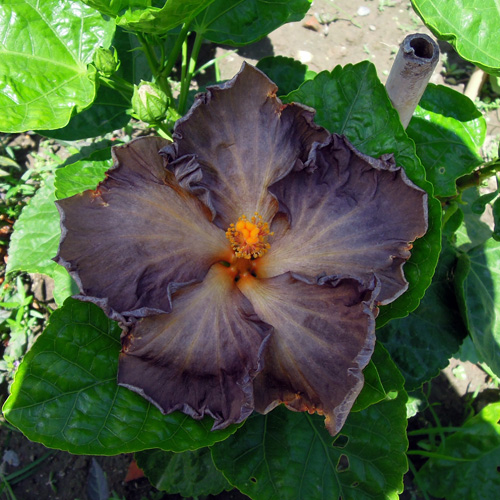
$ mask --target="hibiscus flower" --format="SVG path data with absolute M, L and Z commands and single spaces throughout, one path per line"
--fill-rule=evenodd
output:
M 114 165 L 97 188 L 57 202 L 61 213 L 62 237 L 56 260 L 70 272 L 81 290 L 80 300 L 92 301 L 123 326 L 118 383 L 141 394 L 167 414 L 178 409 L 195 418 L 214 417 L 214 430 L 244 420 L 255 410 L 264 414 L 282 402 L 292 410 L 323 414 L 330 434 L 338 433 L 363 385 L 363 371 L 374 349 L 377 305 L 390 303 L 407 289 L 402 266 L 410 256 L 411 242 L 425 233 L 427 225 L 426 194 L 409 180 L 390 154 L 376 160 L 357 151 L 345 137 L 333 134 L 313 122 L 314 110 L 297 103 L 283 104 L 276 96 L 277 87 L 260 71 L 246 63 L 233 79 L 198 95 L 189 113 L 176 123 L 172 143 L 156 137 L 141 138 L 113 149 Z

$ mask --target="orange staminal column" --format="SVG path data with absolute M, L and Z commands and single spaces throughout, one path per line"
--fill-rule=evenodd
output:
M 257 213 L 249 220 L 243 214 L 234 225 L 233 222 L 225 233 L 237 258 L 252 259 L 256 259 L 265 254 L 270 247 L 270 245 L 267 241 L 268 236 L 274 235 L 270 230 L 267 222 L 263 222 L 262 216 Z

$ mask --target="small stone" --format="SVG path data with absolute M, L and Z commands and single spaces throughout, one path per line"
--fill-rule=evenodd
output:
M 374 25 L 369 25 L 369 30 L 372 31 L 376 31 L 376 26 Z
M 300 62 L 305 63 L 311 62 L 313 57 L 311 53 L 307 51 L 299 50 L 297 53 L 297 58 Z
M 18 456 L 16 452 L 12 450 L 5 450 L 2 460 L 9 465 L 13 467 L 17 467 L 20 465 L 20 461 Z
M 357 15 L 361 17 L 364 16 L 366 16 L 370 14 L 370 8 L 369 8 L 365 6 L 360 6 L 357 11 Z

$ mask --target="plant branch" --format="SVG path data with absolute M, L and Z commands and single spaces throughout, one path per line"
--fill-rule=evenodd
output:
M 170 74 L 183 48 L 183 45 L 186 39 L 189 32 L 189 23 L 185 23 L 182 28 L 181 32 L 178 36 L 174 46 L 164 66 L 161 70 L 161 73 L 163 77 L 167 78 Z

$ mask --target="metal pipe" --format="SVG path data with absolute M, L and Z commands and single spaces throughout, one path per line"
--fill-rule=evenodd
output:
M 428 35 L 419 33 L 409 35 L 405 38 L 401 45 L 386 83 L 386 90 L 393 105 L 398 112 L 404 128 L 408 126 L 415 109 L 422 96 L 439 59 L 439 47 Z

